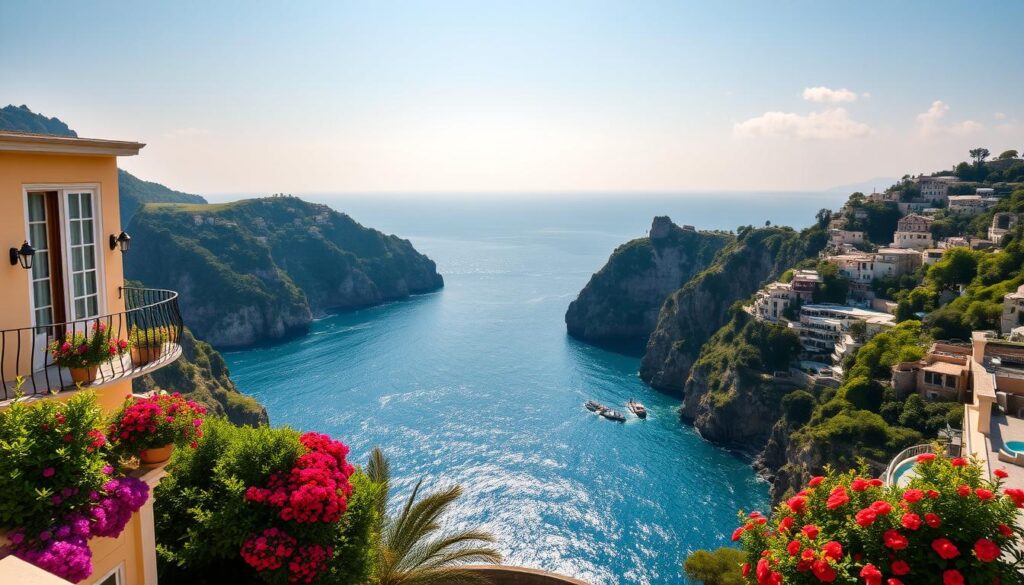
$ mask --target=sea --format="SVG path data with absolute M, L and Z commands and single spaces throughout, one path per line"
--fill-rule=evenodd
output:
M 331 434 L 351 447 L 350 460 L 363 465 L 371 448 L 380 446 L 392 462 L 396 498 L 404 498 L 420 478 L 428 490 L 458 483 L 465 492 L 445 522 L 452 528 L 477 527 L 494 533 L 507 564 L 540 568 L 584 579 L 596 585 L 686 583 L 681 564 L 692 550 L 727 545 L 739 510 L 767 509 L 768 488 L 742 456 L 707 443 L 677 416 L 680 396 L 652 390 L 637 377 L 640 355 L 635 349 L 607 350 L 578 341 L 565 334 L 565 309 L 618 245 L 645 235 L 655 214 L 703 229 L 731 229 L 750 224 L 811 225 L 818 208 L 837 208 L 844 198 L 836 193 L 681 193 L 633 195 L 598 194 L 376 195 L 302 194 L 304 199 L 325 203 L 366 225 L 407 239 L 436 262 L 445 280 L 444 290 L 378 306 L 324 316 L 313 324 L 308 335 L 280 344 L 225 353 L 235 383 L 266 405 L 272 424 Z M 625 424 L 602 419 L 583 407 L 590 398 L 628 414 Z M 645 421 L 629 415 L 625 402 L 632 398 L 645 403 L 650 414 Z

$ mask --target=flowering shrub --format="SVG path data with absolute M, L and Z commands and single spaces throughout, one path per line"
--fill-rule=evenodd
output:
M 347 463 L 348 447 L 327 436 L 313 433 L 301 434 L 289 428 L 237 427 L 219 418 L 209 418 L 204 425 L 205 432 L 196 449 L 178 450 L 168 465 L 168 475 L 158 487 L 155 504 L 161 580 L 191 582 L 197 573 L 213 582 L 320 583 L 338 585 L 365 585 L 370 575 L 379 517 L 376 506 L 383 489 Z
M 110 441 L 120 450 L 134 454 L 141 450 L 160 447 L 171 444 L 196 446 L 196 442 L 202 435 L 203 417 L 206 413 L 206 408 L 193 401 L 185 399 L 179 392 L 172 394 L 154 394 L 145 398 L 128 396 L 121 408 L 114 416 L 108 431 Z
M 88 539 L 95 536 L 117 536 L 148 496 L 148 485 L 134 478 L 113 478 L 114 469 L 105 459 L 108 448 L 104 434 L 96 428 L 102 421 L 102 414 L 92 393 L 78 393 L 66 401 L 46 400 L 30 406 L 18 400 L 0 413 L 0 494 L 0 527 L 7 529 L 14 554 L 42 568 L 71 581 L 79 581 L 92 574 L 91 552 L 87 545 Z
M 129 345 L 127 341 L 113 338 L 106 324 L 97 321 L 92 324 L 90 335 L 80 332 L 66 332 L 64 339 L 55 340 L 49 344 L 47 348 L 54 362 L 59 366 L 69 368 L 86 368 L 101 365 L 128 350 Z
M 884 486 L 880 480 L 860 477 L 854 472 L 814 477 L 806 488 L 779 506 L 771 520 L 756 512 L 740 516 L 742 525 L 733 533 L 733 539 L 741 541 L 748 558 L 742 573 L 760 585 L 838 583 L 902 585 L 942 583 L 946 585 L 1015 583 L 1019 561 L 1011 558 L 1019 559 L 1020 529 L 1016 528 L 1020 508 L 1024 506 L 1024 491 L 1001 486 L 1005 472 L 997 472 L 996 481 L 983 480 L 981 468 L 960 458 L 949 459 L 929 454 L 919 456 L 915 475 L 906 487 Z

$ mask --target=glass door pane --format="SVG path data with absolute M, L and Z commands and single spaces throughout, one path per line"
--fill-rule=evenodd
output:
M 98 275 L 96 259 L 99 251 L 96 247 L 94 193 L 87 191 L 77 191 L 66 193 L 67 225 L 67 235 L 69 287 L 71 298 L 70 307 L 73 320 L 88 319 L 99 315 Z
M 35 250 L 31 272 L 33 316 L 35 326 L 41 326 L 48 325 L 54 323 L 54 311 L 50 269 L 49 236 L 47 224 L 45 193 L 28 193 L 28 224 L 29 242 Z M 44 334 L 47 328 L 41 327 L 36 330 Z

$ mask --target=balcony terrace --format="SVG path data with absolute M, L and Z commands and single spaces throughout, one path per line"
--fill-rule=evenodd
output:
M 21 379 L 20 392 L 26 396 L 40 396 L 78 387 L 69 369 L 57 366 L 47 348 L 51 342 L 66 339 L 76 334 L 83 334 L 88 337 L 98 324 L 104 326 L 114 340 L 121 339 L 128 341 L 132 349 L 114 357 L 106 363 L 96 367 L 94 380 L 80 384 L 82 388 L 97 388 L 114 382 L 132 379 L 149 373 L 177 360 L 181 353 L 180 340 L 183 325 L 176 292 L 167 290 L 123 287 L 119 291 L 125 301 L 125 311 L 76 321 L 0 331 L 0 382 L 2 389 L 0 400 L 14 399 Z

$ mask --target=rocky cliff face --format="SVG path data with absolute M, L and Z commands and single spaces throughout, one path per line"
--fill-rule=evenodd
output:
M 694 367 L 685 387 L 684 401 L 679 411 L 682 420 L 691 423 L 703 438 L 714 443 L 731 446 L 755 455 L 767 441 L 775 422 L 781 415 L 781 397 L 793 387 L 784 387 L 759 380 L 761 373 L 730 368 L 724 372 L 722 379 L 724 390 L 710 393 L 706 372 L 703 368 Z
M 759 229 L 747 228 L 740 233 L 738 239 L 721 250 L 713 264 L 667 298 L 661 308 L 655 329 L 648 339 L 640 370 L 641 378 L 656 388 L 668 391 L 680 392 L 684 389 L 690 370 L 703 345 L 727 321 L 729 307 L 738 300 L 747 299 L 766 282 L 803 259 L 814 256 L 825 244 L 826 236 L 820 228 L 810 228 L 799 233 L 789 228 L 772 227 Z
M 654 329 L 659 310 L 666 297 L 711 263 L 717 253 L 734 238 L 726 234 L 685 230 L 673 224 L 668 217 L 656 217 L 649 237 L 633 240 L 616 249 L 604 267 L 592 277 L 586 286 L 569 306 L 565 318 L 569 335 L 593 343 L 642 344 Z
M 214 414 L 225 416 L 234 424 L 255 426 L 269 424 L 266 409 L 255 399 L 240 392 L 232 381 L 223 357 L 207 343 L 196 340 L 189 330 L 185 329 L 180 341 L 183 355 L 175 362 L 133 381 L 133 392 L 146 392 L 159 389 L 169 392 L 179 392 L 207 407 Z
M 240 347 L 304 334 L 313 317 L 332 309 L 366 306 L 438 289 L 444 284 L 433 261 L 417 252 L 408 241 L 361 226 L 346 215 L 291 197 L 274 197 L 217 205 L 145 205 L 128 226 L 133 238 L 132 250 L 125 256 L 125 274 L 155 287 L 178 290 L 185 322 L 203 339 L 218 347 Z

